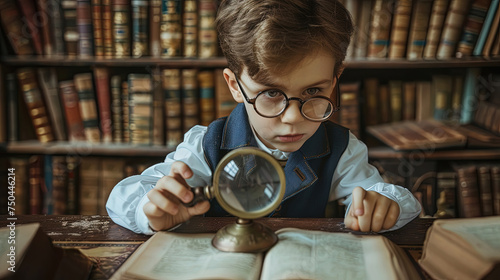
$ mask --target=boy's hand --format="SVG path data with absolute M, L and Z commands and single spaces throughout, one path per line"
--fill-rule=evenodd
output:
M 374 191 L 367 191 L 361 187 L 357 187 L 353 190 L 352 197 L 352 203 L 344 222 L 346 227 L 358 231 L 368 232 L 369 231 L 377 232 L 381 230 L 389 229 L 394 226 L 397 221 L 400 212 L 399 205 L 394 201 Z
M 189 208 L 185 207 L 181 202 L 188 203 L 193 199 L 193 195 L 188 184 L 184 180 L 191 177 L 193 173 L 189 166 L 182 162 L 173 162 L 169 175 L 161 178 L 153 189 L 146 194 L 150 201 L 144 205 L 143 209 L 149 221 L 150 227 L 156 231 L 168 229 L 187 220 L 193 216 L 202 214 L 208 211 L 210 206 L 209 201 L 203 201 Z

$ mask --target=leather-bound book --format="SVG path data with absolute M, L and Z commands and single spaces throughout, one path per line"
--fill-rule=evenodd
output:
M 149 7 L 150 11 L 149 18 L 149 48 L 150 46 L 149 52 L 151 56 L 157 58 L 161 56 L 160 31 L 161 20 L 162 14 L 162 0 L 152 0 Z
M 422 59 L 423 55 L 423 51 L 426 44 L 426 40 L 428 29 L 432 8 L 433 0 L 418 0 L 420 1 L 415 1 L 411 17 L 411 21 L 408 38 L 408 42 L 406 54 L 407 59 L 412 60 Z
M 224 78 L 222 69 L 214 69 L 215 75 L 215 118 L 219 118 L 221 117 L 228 116 L 237 104 L 237 103 L 233 98 L 231 93 Z
M 35 54 L 39 55 L 43 55 L 43 49 L 42 34 L 38 24 L 35 21 L 37 17 L 36 16 L 37 11 L 35 5 L 34 1 L 30 0 L 17 0 L 18 4 L 21 11 L 22 17 L 23 23 L 24 21 L 25 27 L 28 32 L 30 37 L 31 37 L 35 53 Z
M 65 156 L 52 156 L 52 171 L 53 175 L 52 180 L 52 195 L 53 207 L 52 207 L 54 215 L 62 215 L 66 214 L 67 194 L 67 169 Z
M 480 217 L 481 215 L 480 200 L 478 187 L 477 170 L 476 166 L 471 164 L 472 165 L 455 165 L 454 167 L 457 174 L 457 181 L 458 185 L 457 192 L 458 203 L 459 217 L 464 218 Z
M 100 142 L 101 138 L 101 133 L 99 129 L 98 117 L 98 113 L 92 78 L 92 73 L 82 73 L 74 76 L 75 88 L 78 94 L 79 100 L 80 111 L 83 122 L 85 133 L 86 138 L 88 142 L 95 143 Z
M 489 216 L 493 215 L 493 204 L 492 187 L 490 173 L 490 166 L 484 165 L 479 165 L 477 168 L 478 184 L 480 197 L 481 211 L 482 216 Z
M 91 0 L 92 28 L 93 32 L 94 54 L 97 57 L 104 57 L 104 49 L 103 26 L 103 17 L 102 4 L 102 0 Z
M 96 215 L 99 213 L 98 210 L 100 181 L 100 177 L 102 172 L 102 158 L 96 157 L 83 157 L 78 167 L 79 169 L 79 188 L 77 196 L 79 204 L 79 215 Z
M 102 67 L 95 67 L 94 70 L 94 76 L 96 84 L 96 91 L 99 115 L 100 126 L 102 134 L 102 143 L 112 143 L 112 122 L 110 88 L 109 72 L 108 68 Z
M 198 10 L 199 20 L 198 27 L 199 25 L 198 38 L 198 56 L 201 58 L 216 57 L 218 49 L 217 32 L 215 27 L 216 7 L 216 1 L 212 0 L 200 0 Z
M 500 215 L 500 166 L 498 165 L 493 165 L 490 170 L 491 176 L 492 193 L 493 197 L 493 205 L 494 215 Z
M 448 10 L 449 0 L 434 0 L 429 20 L 429 24 L 427 33 L 426 42 L 424 49 L 423 57 L 427 59 L 435 59 L 437 50 L 441 36 L 442 31 L 445 18 Z
M 53 39 L 50 21 L 51 21 L 49 13 L 49 9 L 52 7 L 49 7 L 49 0 L 40 0 L 36 2 L 38 11 L 37 12 L 37 16 L 39 24 L 39 31 L 41 32 L 42 42 L 42 46 L 43 54 L 47 56 L 51 56 L 54 52 L 53 43 Z
M 455 52 L 457 47 L 467 14 L 470 7 L 471 0 L 451 0 L 449 8 L 445 19 L 441 36 L 436 54 L 436 58 L 441 59 L 445 59 L 450 58 L 455 56 Z
M 10 143 L 19 140 L 19 125 L 18 120 L 19 122 L 18 111 L 19 113 L 18 106 L 18 90 L 16 74 L 14 73 L 7 73 L 5 80 L 7 100 L 7 106 L 6 108 L 8 113 L 7 118 L 7 139 Z
M 118 143 L 123 142 L 123 127 L 122 108 L 121 91 L 122 83 L 120 75 L 113 75 L 110 82 L 111 98 L 112 125 L 113 142 Z
M 113 28 L 112 21 L 113 23 L 112 14 L 112 9 L 111 0 L 102 0 L 102 8 L 101 6 L 102 14 L 102 21 L 103 43 L 103 50 L 105 58 L 112 58 L 114 54 L 113 33 Z
M 181 69 L 182 80 L 182 84 L 181 88 L 182 96 L 182 122 L 183 132 L 186 132 L 195 125 L 200 123 L 200 112 L 198 91 L 197 74 L 197 69 Z
M 46 100 L 48 112 L 53 126 L 55 137 L 58 141 L 63 141 L 67 140 L 67 138 L 62 108 L 59 95 L 57 75 L 55 68 L 38 68 L 37 70 L 41 88 Z
M 408 36 L 410 24 L 410 19 L 412 12 L 412 0 L 397 0 L 395 1 L 393 18 L 390 36 L 388 55 L 389 59 L 401 59 L 405 57 Z
M 63 11 L 61 5 L 62 1 L 58 0 L 48 0 L 48 11 L 50 27 L 50 31 L 52 36 L 53 44 L 53 54 L 59 56 L 64 55 L 65 51 L 64 42 L 64 36 L 63 15 Z
M 372 12 L 370 22 L 370 32 L 367 55 L 368 59 L 377 59 L 386 58 L 388 54 L 389 42 L 393 16 L 392 9 L 393 0 L 374 0 L 372 8 Z
M 132 57 L 137 58 L 144 56 L 149 55 L 149 18 L 149 12 L 148 1 L 144 0 L 132 0 Z
M 12 0 L 0 0 L 0 20 L 4 31 L 8 39 L 13 50 L 16 55 L 30 55 L 34 53 L 31 37 L 24 30 L 24 25 L 20 11 L 16 5 L 16 1 Z
M 39 141 L 43 143 L 53 141 L 54 139 L 54 135 L 51 122 L 48 115 L 47 108 L 44 102 L 37 79 L 35 69 L 31 68 L 19 68 L 17 73 L 20 89 L 29 112 L 36 135 Z
M 165 136 L 164 129 L 165 131 L 164 116 L 164 101 L 163 89 L 161 81 L 161 71 L 159 68 L 155 68 L 152 70 L 153 102 L 153 135 L 152 144 L 155 145 L 164 146 L 165 142 Z
M 90 2 L 92 0 L 77 0 L 77 22 L 77 29 L 79 33 L 78 48 L 78 53 L 79 57 L 86 58 L 90 58 L 93 54 L 93 43 L 92 36 L 93 38 L 92 25 L 92 14 Z
M 181 56 L 182 28 L 182 10 L 181 1 L 177 0 L 162 0 L 161 35 L 160 33 L 162 51 L 161 49 L 161 57 L 167 58 L 170 57 L 176 57 Z
M 44 189 L 43 178 L 43 166 L 42 164 L 43 156 L 39 155 L 32 155 L 29 159 L 29 214 L 35 215 L 38 214 L 42 214 L 42 208 L 43 194 L 42 190 Z
M 184 0 L 183 21 L 183 57 L 196 57 L 198 48 L 198 9 L 196 0 Z
M 152 145 L 153 117 L 153 100 L 151 76 L 146 74 L 128 74 L 129 93 L 130 139 L 131 144 L 144 145 Z
M 112 0 L 112 13 L 113 17 L 112 19 L 113 33 L 114 57 L 119 58 L 130 57 L 130 7 L 130 2 L 127 0 Z
M 122 109 L 123 131 L 123 142 L 125 143 L 129 143 L 130 141 L 130 117 L 129 113 L 130 109 L 129 104 L 129 92 L 128 81 L 126 80 L 121 82 L 121 99 Z
M 492 0 L 473 0 L 471 7 L 466 18 L 461 38 L 458 44 L 457 48 L 456 57 L 460 58 L 463 57 L 470 56 L 476 43 L 489 7 Z
M 66 210 L 66 214 L 73 215 L 80 213 L 79 208 L 79 192 L 80 170 L 79 166 L 82 158 L 78 156 L 66 156 L 67 180 L 67 187 L 66 192 L 67 199 Z
M 61 5 L 63 13 L 64 25 L 64 38 L 66 55 L 72 58 L 77 56 L 78 52 L 79 32 L 77 26 L 77 0 L 62 0 Z
M 69 142 L 77 141 L 84 141 L 86 140 L 83 122 L 82 117 L 80 112 L 79 101 L 78 95 L 75 88 L 74 83 L 71 79 L 67 81 L 63 81 L 59 82 L 60 94 L 64 112 L 68 137 Z
M 165 110 L 166 142 L 167 146 L 174 147 L 181 142 L 182 138 L 181 101 L 181 74 L 180 69 L 164 69 L 162 72 L 162 85 L 164 94 Z
M 205 70 L 198 73 L 199 88 L 200 108 L 200 124 L 207 126 L 215 119 L 215 115 L 214 92 L 215 91 L 214 84 L 214 75 L 213 70 Z

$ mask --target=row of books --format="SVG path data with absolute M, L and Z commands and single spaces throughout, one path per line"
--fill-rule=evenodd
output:
M 46 56 L 59 55 L 84 58 L 94 57 L 99 58 L 117 58 L 130 57 L 137 58 L 145 56 L 169 58 L 170 57 L 197 57 L 204 58 L 218 56 L 217 33 L 215 29 L 215 18 L 218 0 L 152 0 L 47 0 L 43 1 L 27 0 L 18 1 L 10 0 L 0 0 L 0 6 L 2 27 L 14 55 L 42 55 Z
M 165 145 L 174 146 L 181 142 L 183 134 L 196 124 L 207 125 L 217 117 L 227 114 L 235 105 L 219 70 L 175 69 L 153 69 L 151 74 L 127 74 L 127 76 L 110 74 L 110 68 L 95 67 L 92 73 L 77 73 L 72 79 L 59 81 L 57 71 L 52 68 L 19 68 L 16 73 L 7 74 L 8 134 L 8 141 L 27 140 L 20 137 L 20 133 L 29 127 L 21 128 L 20 121 L 28 115 L 39 142 L 62 141 L 86 141 L 92 143 L 128 143 L 136 145 Z M 214 97 L 216 86 L 219 92 L 216 102 Z M 18 104 L 27 106 L 27 112 L 23 113 L 23 107 Z M 23 102 L 18 102 L 18 94 L 22 96 Z M 214 72 L 218 74 L 215 79 Z
M 15 214 L 55 214 L 59 215 L 66 214 L 97 215 L 96 214 L 106 215 L 105 205 L 112 188 L 125 177 L 139 174 L 146 168 L 152 165 L 151 158 L 149 161 L 127 160 L 122 158 L 88 157 L 57 155 L 33 155 L 28 157 L 9 157 L 8 167 L 14 169 L 16 183 L 15 188 Z
M 410 60 L 429 59 L 448 59 L 454 57 L 459 58 L 473 56 L 500 56 L 500 35 L 499 31 L 500 13 L 499 0 L 371 0 L 345 0 L 344 3 L 351 13 L 356 27 L 351 46 L 348 48 L 347 58 L 354 59 L 364 58 L 373 59 L 406 59 Z

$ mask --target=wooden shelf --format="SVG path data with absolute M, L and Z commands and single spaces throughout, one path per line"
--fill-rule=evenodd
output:
M 370 159 L 412 159 L 417 161 L 428 160 L 496 160 L 500 159 L 500 149 L 466 149 L 444 150 L 433 150 L 425 151 L 427 150 L 404 151 L 396 151 L 388 147 L 373 147 L 368 149 L 368 155 Z
M 38 56 L 2 56 L 0 61 L 8 65 L 17 66 L 63 66 L 67 67 L 82 66 L 134 67 L 155 66 L 161 67 L 182 68 L 220 68 L 227 67 L 227 63 L 226 59 L 222 57 L 206 58 L 154 58 L 150 57 L 134 58 L 112 59 L 97 59 L 92 57 L 87 59 L 77 58 L 70 58 L 63 56 L 42 57 Z M 395 60 L 384 59 L 370 60 L 366 59 L 346 60 L 346 69 L 424 69 L 447 68 L 493 67 L 498 67 L 500 64 L 500 57 L 489 58 L 477 57 L 469 57 L 460 59 L 455 58 L 444 60 L 405 60 L 407 59 Z
M 65 155 L 96 156 L 103 156 L 148 157 L 165 157 L 170 152 L 174 150 L 174 147 L 158 146 L 138 146 L 127 144 L 119 144 L 115 143 L 107 144 L 93 144 L 85 142 L 61 142 L 41 143 L 36 140 L 11 143 L 4 146 L 6 154 L 42 154 Z

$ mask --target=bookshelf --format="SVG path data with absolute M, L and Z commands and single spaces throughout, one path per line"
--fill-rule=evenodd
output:
M 110 54 L 99 50 L 99 38 L 95 38 L 95 50 L 75 46 L 78 42 L 61 40 L 62 44 L 70 44 L 75 49 L 63 48 L 67 52 L 57 53 L 57 48 L 53 44 L 53 53 L 48 55 L 42 43 L 40 52 L 33 43 L 31 55 L 18 55 L 8 39 L 3 24 L 0 34 L 0 114 L 0 166 L 5 169 L 13 164 L 8 160 L 15 159 L 17 166 L 26 169 L 33 163 L 28 160 L 33 156 L 38 156 L 38 167 L 44 168 L 45 160 L 64 157 L 68 160 L 77 159 L 77 165 L 89 159 L 85 165 L 92 180 L 83 185 L 105 185 L 109 192 L 109 183 L 103 183 L 102 175 L 96 175 L 92 165 L 104 167 L 108 163 L 123 169 L 128 166 L 131 171 L 127 175 L 136 174 L 153 163 L 162 161 L 167 154 L 175 149 L 176 144 L 168 141 L 165 120 L 161 125 L 160 141 L 144 145 L 132 144 L 129 140 L 91 143 L 86 141 L 71 141 L 67 138 L 42 143 L 36 139 L 27 109 L 19 91 L 14 106 L 19 117 L 17 131 L 20 136 L 13 140 L 9 138 L 10 117 L 9 112 L 15 109 L 7 103 L 9 93 L 7 76 L 23 68 L 42 69 L 55 69 L 57 82 L 72 80 L 76 74 L 92 73 L 94 88 L 97 94 L 96 70 L 107 70 L 110 84 L 112 76 L 120 76 L 122 82 L 127 81 L 129 74 L 163 75 L 164 70 L 181 71 L 176 75 L 182 75 L 183 70 L 209 71 L 214 74 L 213 85 L 215 117 L 221 116 L 230 111 L 230 106 L 223 113 L 217 111 L 224 100 L 233 100 L 227 93 L 227 88 L 218 76 L 227 63 L 216 48 L 210 55 L 193 54 L 185 55 L 181 54 L 173 55 L 153 51 L 155 42 L 152 37 L 160 39 L 157 28 L 150 28 L 150 51 L 137 54 L 132 51 L 133 38 L 128 38 L 128 53 L 123 55 L 116 52 L 116 46 L 123 46 L 121 41 L 114 41 Z M 427 55 L 422 46 L 417 43 L 410 45 L 410 39 L 419 34 L 411 34 L 411 28 L 418 25 L 412 22 L 413 15 L 409 17 L 406 43 L 402 45 L 401 40 L 390 37 L 392 27 L 401 29 L 400 22 L 404 17 L 399 16 L 390 19 L 383 32 L 378 32 L 376 36 L 385 34 L 388 38 L 369 37 L 374 32 L 362 32 L 373 23 L 363 21 L 371 18 L 376 10 L 366 16 L 367 3 L 381 5 L 392 4 L 406 1 L 344 0 L 345 4 L 351 9 L 357 28 L 345 61 L 346 67 L 340 80 L 346 90 L 355 97 L 353 103 L 342 102 L 343 109 L 335 121 L 347 126 L 355 124 L 359 131 L 359 137 L 369 145 L 369 160 L 384 162 L 397 167 L 403 163 L 406 167 L 418 169 L 413 174 L 402 174 L 405 185 L 409 187 L 422 175 L 437 170 L 448 163 L 462 160 L 494 162 L 500 160 L 500 149 L 479 147 L 463 149 L 426 151 L 411 151 L 399 152 L 385 146 L 366 132 L 372 114 L 379 117 L 391 107 L 366 107 L 376 94 L 378 102 L 380 92 L 369 92 L 371 81 L 387 92 L 393 80 L 401 83 L 423 81 L 431 83 L 436 76 L 443 75 L 464 77 L 473 69 L 482 75 L 500 74 L 500 55 L 494 51 L 498 40 L 498 22 L 493 15 L 491 26 L 492 36 L 483 35 L 485 43 L 489 41 L 491 49 L 488 53 L 484 50 L 480 55 L 463 51 L 458 55 L 451 53 L 436 58 L 440 40 L 436 42 L 434 55 Z M 133 1 L 103 1 L 46 1 L 66 4 L 71 3 L 128 3 L 129 20 L 134 20 Z M 92 206 L 96 213 L 103 213 L 106 193 L 97 194 L 88 192 L 85 201 L 99 200 L 100 206 Z M 420 9 L 427 9 L 428 21 L 432 16 L 433 4 L 443 3 L 442 0 L 408 1 L 410 2 L 427 4 Z M 22 200 L 27 200 L 31 186 L 27 180 L 19 179 L 19 185 L 25 188 Z M 193 1 L 185 0 L 184 3 L 198 2 L 198 9 L 203 5 L 217 5 L 217 0 L 207 0 Z M 368 52 L 371 39 L 387 43 L 385 50 L 376 45 Z M 186 29 L 199 26 L 191 22 L 175 22 Z M 159 12 L 153 10 L 163 1 L 151 1 L 150 14 Z M 4 191 L 0 196 L 0 213 L 5 210 Z M 460 35 L 466 32 L 467 14 L 461 24 Z M 76 25 L 66 30 L 68 23 L 60 28 L 66 31 L 77 32 Z M 39 26 L 40 31 L 55 31 L 51 24 L 49 29 L 44 26 Z M 0 0 L 1 5 L 16 2 L 12 0 Z M 150 27 L 159 27 L 161 22 L 150 23 Z M 120 172 L 113 180 L 122 178 L 126 175 Z M 392 13 L 405 11 L 394 6 Z M 162 106 L 161 116 L 165 116 L 166 108 Z M 133 34 L 133 26 L 129 23 L 128 30 Z M 191 17 L 183 16 L 172 20 L 187 19 Z M 460 43 L 460 38 L 455 40 L 456 49 Z M 426 157 L 416 161 L 415 155 Z M 180 46 L 186 46 L 192 43 L 185 41 Z M 122 28 L 120 24 L 112 23 L 112 26 Z M 184 33 L 181 38 L 193 38 Z M 459 1 L 449 0 L 446 5 Z M 184 6 L 183 11 L 192 11 Z M 447 20 L 445 11 L 442 20 Z M 398 41 L 399 46 L 390 46 Z M 476 30 L 478 37 L 482 30 Z M 217 45 L 213 40 L 211 48 Z M 25 170 L 26 179 L 30 176 Z M 140 166 L 134 165 L 136 159 Z M 209 34 L 206 38 L 215 38 Z M 389 123 L 395 120 L 385 119 Z M 0 172 L 0 178 L 6 175 Z M 418 7 L 412 6 L 413 12 Z M 28 206 L 23 206 L 27 213 Z M 432 200 L 436 199 L 434 191 Z M 474 1 L 467 3 L 472 6 Z M 37 2 L 27 0 L 23 2 Z M 95 96 L 94 101 L 99 102 Z

